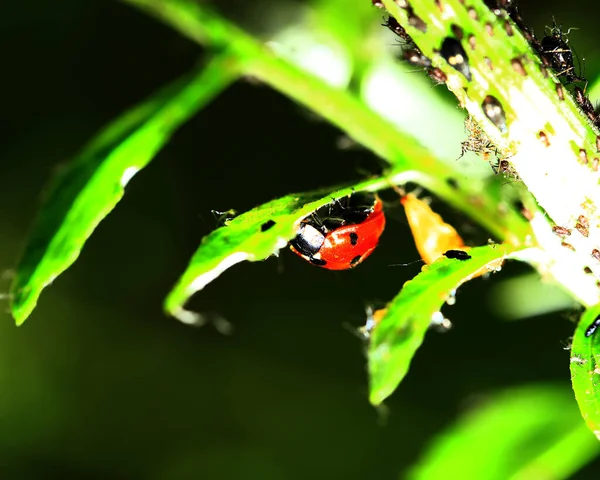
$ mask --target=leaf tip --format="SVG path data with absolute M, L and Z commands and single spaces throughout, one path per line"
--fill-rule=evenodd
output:
M 402 377 L 398 378 L 394 371 L 390 368 L 390 364 L 389 349 L 387 344 L 383 343 L 377 348 L 369 353 L 369 365 L 370 387 L 369 400 L 372 405 L 379 406 L 388 397 L 392 394 L 400 382 Z
M 24 293 L 23 289 L 19 290 L 12 290 L 9 299 L 9 310 L 14 320 L 17 327 L 22 325 L 31 314 L 37 303 L 38 295 L 33 295 L 31 293 Z

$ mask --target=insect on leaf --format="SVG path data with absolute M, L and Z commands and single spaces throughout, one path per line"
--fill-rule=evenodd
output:
M 339 199 L 359 191 L 373 191 L 390 186 L 386 179 L 373 179 L 353 187 L 343 188 L 328 195 L 323 191 L 305 194 L 290 195 L 271 201 L 235 218 L 205 237 L 192 258 L 188 267 L 167 297 L 164 305 L 166 312 L 185 323 L 196 324 L 202 320 L 200 315 L 183 308 L 187 300 L 230 267 L 242 261 L 260 261 L 278 253 L 295 236 L 299 221 L 321 207 L 331 203 L 333 199 Z
M 580 320 L 573 337 L 570 362 L 572 385 L 582 415 L 590 430 L 600 439 L 600 330 L 600 304 L 585 311 Z
M 487 245 L 469 250 L 469 259 L 443 258 L 430 265 L 405 285 L 397 296 L 388 306 L 386 314 L 375 328 L 371 338 L 368 355 L 370 382 L 370 402 L 376 406 L 392 393 L 407 373 L 411 360 L 423 341 L 426 331 L 444 303 L 461 284 L 481 274 L 482 269 L 496 270 L 499 266 L 499 262 L 519 248 L 507 245 Z

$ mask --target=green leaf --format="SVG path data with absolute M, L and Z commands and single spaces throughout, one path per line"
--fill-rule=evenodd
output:
M 600 305 L 596 305 L 584 312 L 575 331 L 572 344 L 570 364 L 572 386 L 582 415 L 589 429 L 600 439 L 600 331 L 590 332 L 596 323 L 600 314 Z
M 456 289 L 483 268 L 489 267 L 494 270 L 493 264 L 517 250 L 514 246 L 504 245 L 488 245 L 469 250 L 470 259 L 462 260 L 443 258 L 429 266 L 412 280 L 407 282 L 397 297 L 389 304 L 387 312 L 372 334 L 368 354 L 370 381 L 370 402 L 376 406 L 392 393 L 407 373 L 411 360 L 423 341 L 426 332 L 432 320 L 438 315 L 443 304 L 451 297 Z
M 600 446 L 580 420 L 571 395 L 565 389 L 549 386 L 528 386 L 501 392 L 473 410 L 466 413 L 452 426 L 435 439 L 416 466 L 409 473 L 408 480 L 435 480 L 443 478 L 454 478 L 488 480 L 566 479 L 600 453 Z
M 42 290 L 77 259 L 85 242 L 103 218 L 112 210 L 122 197 L 127 183 L 138 171 L 146 166 L 171 137 L 174 131 L 229 85 L 237 76 L 237 64 L 229 55 L 224 55 L 216 58 L 205 67 L 174 82 L 112 123 L 92 141 L 58 177 L 40 213 L 19 265 L 11 289 L 10 309 L 18 325 L 22 324 L 35 307 Z
M 329 194 L 325 191 L 301 194 L 293 194 L 271 201 L 233 219 L 204 238 L 179 281 L 166 298 L 164 307 L 166 312 L 185 323 L 197 324 L 202 322 L 202 315 L 182 308 L 188 299 L 230 267 L 242 261 L 260 261 L 278 253 L 295 236 L 298 222 L 319 208 L 354 192 L 367 191 L 374 191 L 389 187 L 391 181 L 386 178 L 370 180 L 354 186 L 340 189 Z M 394 176 L 394 181 L 408 180 L 413 176 L 412 171 Z

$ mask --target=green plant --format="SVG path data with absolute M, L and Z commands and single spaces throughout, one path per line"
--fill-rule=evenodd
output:
M 582 214 L 593 227 L 596 223 L 594 211 L 598 204 L 596 134 L 568 94 L 557 95 L 558 78 L 551 72 L 543 74 L 538 57 L 508 17 L 494 14 L 478 0 L 467 8 L 459 1 L 411 2 L 411 10 L 402 2 L 383 2 L 421 49 L 446 76 L 447 85 L 526 184 L 515 196 L 501 188 L 503 181 L 486 168 L 464 173 L 464 166 L 438 152 L 457 141 L 455 136 L 432 138 L 430 131 L 461 123 L 458 115 L 433 97 L 423 96 L 423 110 L 441 112 L 435 126 L 428 125 L 419 138 L 430 148 L 421 147 L 413 138 L 419 134 L 392 122 L 377 111 L 370 88 L 383 68 L 395 69 L 386 53 L 374 54 L 363 34 L 377 14 L 367 1 L 348 13 L 342 2 L 316 2 L 315 7 L 331 41 L 330 51 L 340 50 L 342 74 L 322 79 L 310 66 L 278 49 L 285 41 L 265 45 L 206 8 L 186 0 L 127 0 L 211 50 L 197 71 L 175 82 L 109 125 L 57 179 L 19 267 L 12 290 L 11 308 L 18 325 L 31 313 L 43 288 L 73 263 L 91 232 L 118 202 L 129 179 L 146 165 L 178 127 L 240 76 L 251 76 L 286 94 L 345 131 L 352 138 L 388 162 L 383 176 L 322 191 L 285 196 L 241 215 L 205 238 L 190 264 L 166 299 L 164 310 L 188 324 L 202 321 L 201 314 L 185 310 L 185 301 L 228 268 L 243 260 L 258 261 L 278 253 L 294 235 L 298 221 L 317 209 L 354 191 L 377 191 L 409 182 L 421 185 L 487 229 L 499 243 L 475 248 L 468 263 L 444 259 L 417 276 L 391 303 L 387 315 L 371 336 L 369 355 L 372 404 L 380 404 L 402 380 L 432 318 L 455 289 L 483 267 L 508 257 L 528 262 L 563 288 L 588 309 L 575 335 L 572 367 L 576 395 L 591 430 L 599 431 L 600 413 L 595 407 L 596 396 L 594 336 L 585 336 L 586 325 L 596 317 L 594 306 L 598 303 L 597 266 L 591 254 L 600 243 L 596 227 L 583 232 L 574 225 Z M 475 39 L 477 47 L 469 52 L 470 79 L 447 63 L 437 51 L 444 38 L 453 34 L 453 24 Z M 482 106 L 491 94 L 502 107 L 507 120 L 491 121 Z M 552 230 L 555 225 L 575 231 L 568 249 Z M 532 217 L 528 221 L 515 204 L 515 199 L 525 205 Z M 269 219 L 276 225 L 264 233 L 260 227 Z M 527 77 L 514 64 L 515 58 L 527 70 Z M 508 35 L 505 25 L 510 24 L 514 34 Z M 415 22 L 415 15 L 428 26 Z

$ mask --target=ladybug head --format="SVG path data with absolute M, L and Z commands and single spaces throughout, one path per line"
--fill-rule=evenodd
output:
M 317 253 L 321 248 L 325 240 L 325 235 L 317 228 L 310 223 L 302 223 L 298 230 L 295 238 L 290 243 L 300 254 L 309 257 L 311 257 Z

